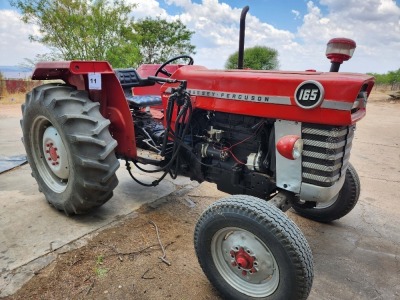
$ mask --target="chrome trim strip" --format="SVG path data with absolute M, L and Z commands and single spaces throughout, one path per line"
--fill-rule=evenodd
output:
M 290 97 L 276 96 L 256 94 L 238 93 L 234 92 L 216 91 L 210 90 L 192 89 L 188 88 L 187 91 L 191 96 L 206 97 L 215 98 L 227 100 L 242 101 L 261 103 L 267 103 L 285 105 L 291 105 Z M 166 93 L 172 93 L 172 88 L 167 88 Z
M 321 108 L 339 110 L 350 111 L 354 103 L 345 102 L 333 100 L 329 100 L 325 99 L 322 104 L 321 107 Z

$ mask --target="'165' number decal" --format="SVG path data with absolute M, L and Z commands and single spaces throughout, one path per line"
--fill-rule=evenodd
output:
M 319 93 L 319 89 L 302 89 L 301 88 L 300 93 L 298 100 L 302 100 L 305 101 L 309 100 L 313 101 L 317 100 L 317 97 Z
M 323 87 L 320 83 L 316 81 L 310 80 L 311 81 L 306 81 L 300 84 L 297 88 L 295 94 L 295 100 L 297 104 L 301 107 L 305 109 L 311 109 L 317 107 L 323 101 L 324 91 Z

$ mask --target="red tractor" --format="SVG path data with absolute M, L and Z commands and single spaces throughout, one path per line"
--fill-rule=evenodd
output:
M 213 203 L 202 215 L 195 228 L 194 243 L 199 262 L 207 277 L 223 296 L 229 299 L 305 299 L 309 294 L 313 279 L 313 265 L 311 251 L 303 234 L 283 212 L 291 207 L 301 215 L 317 221 L 327 222 L 341 218 L 352 210 L 358 200 L 360 189 L 359 179 L 349 160 L 356 122 L 365 116 L 367 98 L 374 84 L 373 76 L 336 72 L 340 63 L 351 57 L 356 43 L 347 39 L 333 39 L 328 44 L 327 56 L 332 60 L 331 72 L 306 71 L 302 72 L 235 70 L 212 70 L 194 64 L 190 56 L 179 56 L 160 65 L 143 65 L 137 69 L 114 70 L 107 62 L 94 61 L 44 62 L 37 65 L 32 77 L 37 80 L 62 79 L 64 83 L 50 83 L 34 88 L 28 95 L 22 109 L 23 140 L 33 175 L 49 203 L 67 214 L 81 214 L 100 206 L 111 198 L 118 181 L 115 173 L 123 159 L 131 176 L 139 183 L 150 187 L 156 185 L 166 176 L 184 175 L 199 182 L 207 181 L 215 183 L 218 189 L 234 195 Z M 140 170 L 150 172 L 162 172 L 159 179 L 149 183 L 140 182 L 131 171 L 132 162 Z M 187 65 L 170 63 L 188 59 Z M 155 165 L 150 171 L 143 165 Z

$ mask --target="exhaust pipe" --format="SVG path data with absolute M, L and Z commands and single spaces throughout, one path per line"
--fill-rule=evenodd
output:
M 238 69 L 243 69 L 244 55 L 244 51 L 245 31 L 245 22 L 247 13 L 249 10 L 249 6 L 245 6 L 242 10 L 240 20 L 240 31 L 239 42 L 238 61 Z

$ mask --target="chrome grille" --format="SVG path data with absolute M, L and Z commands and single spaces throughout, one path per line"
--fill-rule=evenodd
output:
M 332 186 L 339 178 L 345 174 L 348 166 L 352 142 L 354 135 L 355 126 L 331 126 L 303 123 L 302 126 L 302 137 L 304 144 L 302 159 L 302 181 L 308 183 L 320 186 L 327 187 Z

